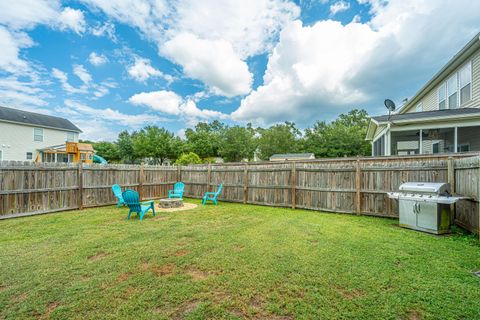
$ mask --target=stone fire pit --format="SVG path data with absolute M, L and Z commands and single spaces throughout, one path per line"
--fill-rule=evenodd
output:
M 165 209 L 178 208 L 183 207 L 183 199 L 177 198 L 166 198 L 164 199 L 160 199 L 158 205 L 161 208 Z

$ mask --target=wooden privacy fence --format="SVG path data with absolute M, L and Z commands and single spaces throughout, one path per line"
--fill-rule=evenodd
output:
M 113 204 L 115 200 L 110 188 L 114 182 L 125 188 L 138 190 L 143 199 L 164 198 L 175 181 L 183 181 L 186 185 L 184 196 L 199 198 L 208 190 L 213 190 L 222 182 L 224 187 L 220 200 L 234 202 L 306 209 L 387 217 L 398 217 L 398 203 L 386 197 L 386 192 L 397 190 L 400 184 L 407 181 L 438 182 L 449 182 L 457 193 L 470 198 L 457 204 L 455 220 L 457 224 L 473 232 L 479 232 L 480 158 L 477 154 L 458 154 L 450 155 L 399 157 L 326 159 L 304 162 L 260 163 L 242 163 L 177 167 L 126 165 L 105 165 L 39 164 L 12 162 L 0 163 L 0 217 L 8 217 L 66 210 Z

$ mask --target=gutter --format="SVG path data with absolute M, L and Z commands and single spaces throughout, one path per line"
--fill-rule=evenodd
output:
M 480 118 L 480 111 L 478 114 L 456 115 L 452 116 L 436 117 L 423 118 L 415 119 L 400 120 L 385 122 L 377 122 L 377 125 L 385 125 L 390 123 L 394 125 L 401 124 L 406 124 L 424 122 L 433 121 L 438 122 L 444 120 L 460 120 L 472 118 L 472 119 L 476 118 Z
M 50 129 L 72 132 L 77 133 L 83 133 L 83 131 L 79 129 L 77 130 L 70 129 L 64 128 L 47 126 L 43 125 L 28 123 L 12 121 L 8 120 L 0 119 L 0 122 L 10 123 L 15 124 L 17 124 L 29 127 L 34 127 Z

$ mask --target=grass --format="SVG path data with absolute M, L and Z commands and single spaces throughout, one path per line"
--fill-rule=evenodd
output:
M 126 208 L 107 207 L 0 221 L 0 318 L 11 319 L 33 318 L 72 319 L 210 319 L 214 318 L 299 319 L 480 319 L 480 278 L 471 274 L 480 268 L 480 244 L 473 236 L 460 233 L 439 237 L 402 229 L 395 226 L 396 220 L 236 204 L 222 203 L 217 207 L 211 205 L 188 211 L 162 214 L 152 219 L 151 214 L 141 222 L 136 219 L 126 221 Z

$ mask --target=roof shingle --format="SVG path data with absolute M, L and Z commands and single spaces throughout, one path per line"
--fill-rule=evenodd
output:
M 480 108 L 460 108 L 458 109 L 449 109 L 429 111 L 398 114 L 386 115 L 372 117 L 372 119 L 380 123 L 390 121 L 413 120 L 430 118 L 435 117 L 442 117 L 466 115 L 472 115 L 476 114 L 480 115 Z
M 46 127 L 66 130 L 76 132 L 82 132 L 78 127 L 68 120 L 63 118 L 25 111 L 17 109 L 9 108 L 0 106 L 0 121 L 6 121 L 13 122 L 42 127 Z

